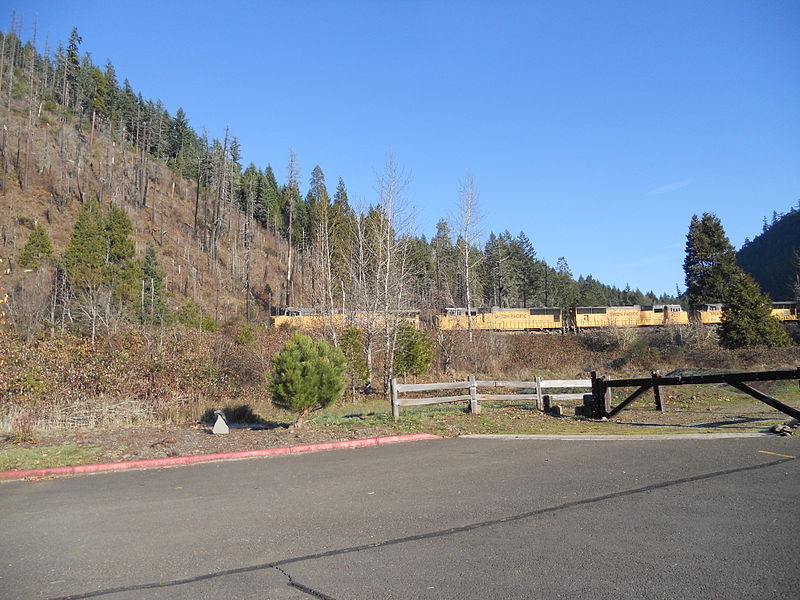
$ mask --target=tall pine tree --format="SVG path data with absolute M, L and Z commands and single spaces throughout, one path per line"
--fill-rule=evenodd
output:
M 739 270 L 736 264 L 736 257 L 734 249 L 727 237 L 720 221 L 714 214 L 704 213 L 701 218 L 693 215 L 687 236 L 684 268 L 686 279 L 686 299 L 690 307 L 697 307 L 703 304 L 723 302 L 729 281 Z
M 140 288 L 143 277 L 141 265 L 136 257 L 134 241 L 129 237 L 133 229 L 129 216 L 124 210 L 112 205 L 109 210 L 106 221 L 106 231 L 108 247 L 106 266 L 106 281 L 112 288 L 117 299 L 122 301 L 126 304 L 133 304 L 140 295 Z
M 96 200 L 90 199 L 83 206 L 79 212 L 64 256 L 64 265 L 71 286 L 99 285 L 103 282 L 107 251 L 107 240 L 105 224 L 100 208 Z

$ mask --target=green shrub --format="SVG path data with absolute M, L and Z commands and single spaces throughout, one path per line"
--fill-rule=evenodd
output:
M 248 323 L 244 323 L 240 328 L 237 334 L 234 339 L 234 343 L 240 346 L 244 346 L 252 344 L 255 340 L 255 336 L 253 326 Z
M 427 371 L 433 361 L 435 354 L 434 343 L 425 332 L 415 329 L 412 325 L 405 323 L 400 326 L 394 358 L 395 374 L 402 376 L 411 375 L 416 376 L 421 375 Z
M 771 347 L 791 345 L 792 340 L 779 321 L 771 316 L 771 304 L 769 298 L 760 291 L 756 282 L 748 275 L 741 272 L 728 283 L 727 304 L 723 311 L 722 323 L 719 329 L 720 345 L 729 349 L 744 348 L 760 346 Z
M 298 414 L 294 427 L 301 427 L 309 412 L 325 408 L 341 397 L 346 385 L 346 360 L 341 351 L 322 340 L 313 340 L 306 335 L 295 333 L 272 359 L 272 375 L 268 384 L 268 388 L 272 395 L 272 401 L 277 406 Z
M 177 324 L 198 329 L 202 331 L 214 332 L 219 328 L 218 325 L 210 316 L 203 314 L 200 308 L 194 301 L 190 299 L 181 307 L 176 316 L 176 320 Z
M 353 401 L 355 401 L 356 389 L 366 386 L 369 382 L 369 372 L 367 363 L 365 357 L 365 350 L 361 338 L 361 333 L 358 328 L 351 326 L 347 326 L 342 333 L 340 343 L 340 348 L 346 360 L 346 371 Z

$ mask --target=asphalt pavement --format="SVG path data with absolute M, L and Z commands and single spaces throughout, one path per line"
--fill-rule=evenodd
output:
M 182 467 L 0 483 L 0 598 L 100 598 L 104 599 L 199 598 L 287 599 L 474 598 L 795 598 L 800 588 L 798 527 L 800 517 L 800 441 L 792 436 L 730 439 L 608 440 L 446 439 L 362 449 L 205 464 Z

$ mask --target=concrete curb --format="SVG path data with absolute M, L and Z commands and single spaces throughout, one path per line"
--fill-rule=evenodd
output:
M 520 434 L 470 434 L 458 436 L 462 438 L 509 440 L 539 440 L 586 441 L 629 441 L 658 440 L 696 440 L 700 439 L 707 440 L 741 438 L 774 438 L 779 436 L 769 433 L 749 432 L 741 433 L 708 433 L 704 434 L 698 433 L 672 434 L 632 434 L 628 435 L 612 434 L 605 435 L 599 434 L 554 435 Z
M 170 457 L 108 463 L 93 464 L 0 472 L 0 480 L 57 475 L 66 475 L 161 467 L 193 464 L 205 462 L 253 458 L 277 455 L 357 448 L 430 439 L 441 439 L 440 436 L 422 433 L 320 443 L 245 451 L 229 452 L 177 457 Z

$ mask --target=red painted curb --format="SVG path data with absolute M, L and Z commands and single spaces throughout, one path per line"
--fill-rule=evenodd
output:
M 353 448 L 429 439 L 440 439 L 440 436 L 424 433 L 420 433 L 320 443 L 245 451 L 229 452 L 199 455 L 151 459 L 47 468 L 16 471 L 0 471 L 0 479 L 18 479 L 35 476 L 76 474 L 180 465 L 223 460 L 240 459 L 277 455 Z

